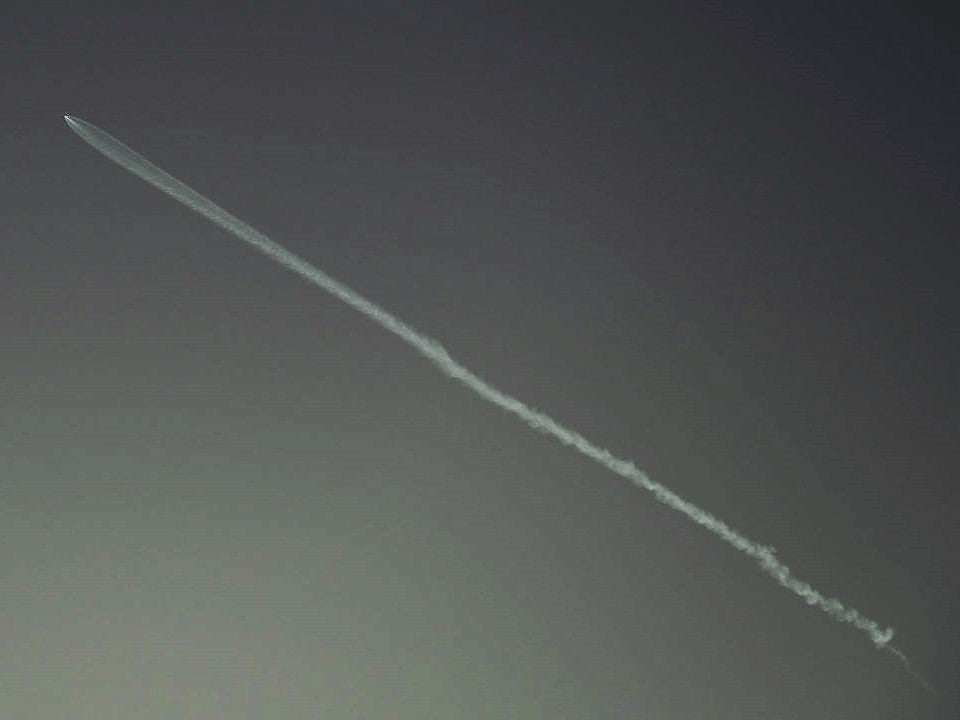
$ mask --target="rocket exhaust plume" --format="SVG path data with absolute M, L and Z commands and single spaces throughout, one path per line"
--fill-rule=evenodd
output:
M 489 402 L 518 417 L 529 426 L 567 445 L 638 487 L 651 493 L 660 502 L 686 516 L 758 563 L 761 569 L 782 586 L 810 605 L 817 607 L 835 620 L 850 624 L 867 635 L 876 647 L 894 653 L 909 672 L 928 689 L 933 690 L 912 669 L 905 655 L 889 644 L 895 631 L 891 628 L 882 629 L 879 625 L 836 599 L 824 596 L 807 583 L 792 576 L 789 568 L 775 557 L 773 550 L 747 538 L 712 515 L 651 479 L 631 462 L 619 458 L 541 412 L 494 387 L 454 360 L 439 342 L 421 333 L 342 283 L 287 250 L 146 159 L 102 130 L 78 118 L 64 115 L 68 126 L 91 146 L 115 162 L 317 286 L 329 292 L 399 337 L 432 362 L 443 372 Z

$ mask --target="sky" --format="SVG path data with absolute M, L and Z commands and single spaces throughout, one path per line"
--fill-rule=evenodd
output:
M 958 557 L 960 384 L 955 240 L 960 229 L 960 70 L 954 61 L 956 29 L 935 6 L 870 3 L 412 3 L 316 3 L 308 15 L 214 2 L 189 14 L 14 7 L 0 24 L 0 153 L 0 530 L 0 716 L 44 720 L 506 718 L 514 719 L 956 718 Z M 931 696 L 890 653 L 776 585 L 754 562 L 640 489 L 468 392 L 390 333 L 97 154 L 65 126 L 64 113 L 97 125 L 284 246 L 434 339 L 475 374 L 643 469 L 652 478 L 767 547 L 812 587 L 896 631 L 893 642 L 940 693 Z

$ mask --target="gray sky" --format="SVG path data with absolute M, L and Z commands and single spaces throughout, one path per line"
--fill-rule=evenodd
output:
M 729 4 L 501 8 L 456 3 L 342 4 L 299 17 L 220 9 L 189 16 L 12 12 L 0 28 L 5 108 L 0 124 L 3 241 L 0 245 L 0 600 L 0 716 L 16 718 L 665 718 L 955 718 L 956 608 L 958 346 L 956 284 L 958 77 L 945 16 L 803 3 L 792 9 Z M 941 695 L 934 699 L 863 635 L 804 605 L 725 544 L 629 484 L 471 395 L 382 329 L 94 153 L 63 124 L 64 112 L 95 123 L 275 240 L 438 340 L 475 373 L 644 469 L 656 480 L 767 546 L 799 577 L 883 624 Z

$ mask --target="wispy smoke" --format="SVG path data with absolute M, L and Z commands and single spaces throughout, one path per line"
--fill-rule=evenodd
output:
M 824 596 L 807 583 L 792 576 L 788 567 L 776 558 L 772 549 L 747 538 L 707 512 L 651 479 L 631 462 L 619 458 L 544 414 L 489 384 L 453 359 L 439 342 L 417 331 L 382 308 L 284 248 L 150 162 L 105 132 L 77 118 L 65 116 L 67 123 L 80 137 L 106 156 L 319 287 L 331 293 L 402 339 L 440 368 L 443 372 L 486 400 L 517 416 L 531 427 L 569 446 L 642 489 L 651 492 L 657 500 L 684 515 L 757 562 L 761 568 L 779 584 L 809 604 L 817 607 L 835 620 L 850 624 L 866 634 L 876 646 L 894 653 L 904 665 L 928 690 L 933 690 L 912 669 L 905 655 L 889 643 L 895 633 L 892 628 L 881 629 L 879 625 L 836 599 Z

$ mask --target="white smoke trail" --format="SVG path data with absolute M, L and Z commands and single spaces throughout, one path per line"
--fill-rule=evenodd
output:
M 445 373 L 488 401 L 517 416 L 531 427 L 569 446 L 637 486 L 652 493 L 660 502 L 681 513 L 758 562 L 762 570 L 783 587 L 838 621 L 850 624 L 868 635 L 876 647 L 895 653 L 911 674 L 917 677 L 904 654 L 888 644 L 894 635 L 893 628 L 881 629 L 879 625 L 836 599 L 824 596 L 807 583 L 793 577 L 788 567 L 776 558 L 772 549 L 748 539 L 706 511 L 689 502 L 650 478 L 630 461 L 620 459 L 544 414 L 494 387 L 454 360 L 439 342 L 420 333 L 382 308 L 271 240 L 100 129 L 77 118 L 64 116 L 69 126 L 90 145 L 117 163 L 319 287 L 331 293 L 402 339 L 431 361 Z

